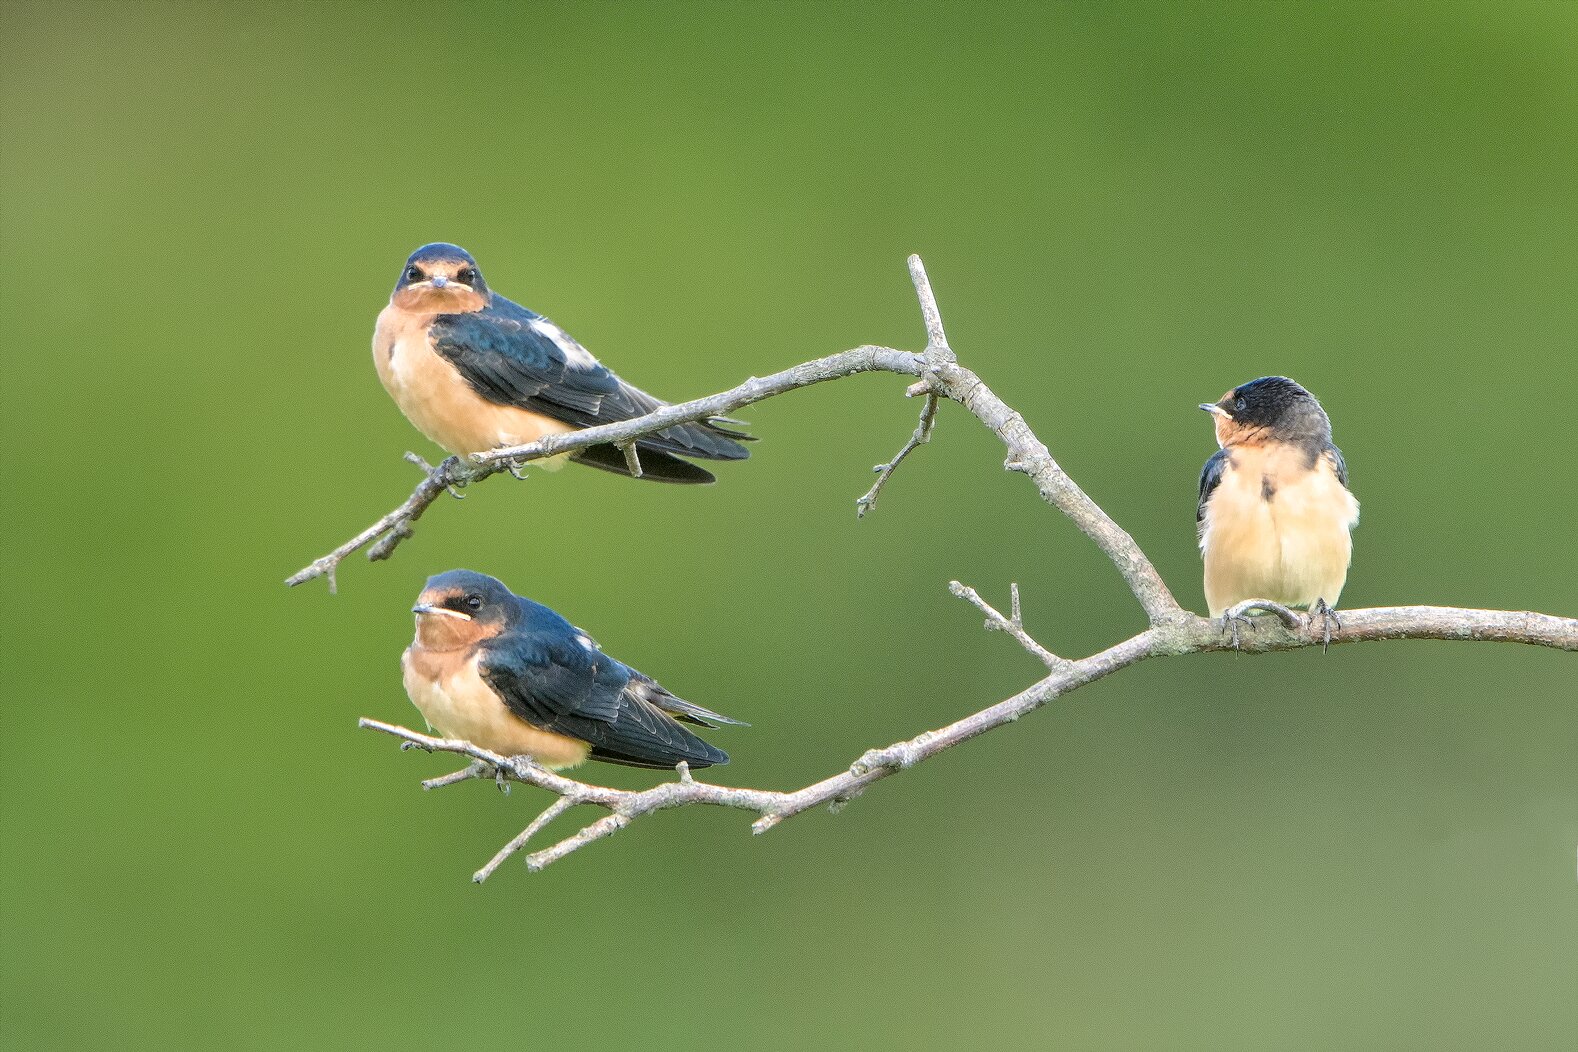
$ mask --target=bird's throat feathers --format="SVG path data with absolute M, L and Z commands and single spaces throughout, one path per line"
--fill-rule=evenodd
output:
M 1245 424 L 1224 414 L 1214 416 L 1215 435 L 1220 447 L 1225 449 L 1234 446 L 1248 446 L 1262 443 L 1271 437 L 1271 430 L 1264 426 Z
M 447 611 L 436 611 L 416 614 L 415 646 L 419 649 L 434 652 L 446 652 L 468 648 L 484 640 L 499 634 L 503 626 L 499 621 L 486 623 Z

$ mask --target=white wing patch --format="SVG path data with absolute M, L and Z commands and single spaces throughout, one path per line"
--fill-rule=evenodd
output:
M 531 328 L 554 343 L 565 356 L 569 364 L 577 368 L 589 370 L 599 365 L 595 357 L 554 323 L 544 318 L 536 318 L 529 323 Z

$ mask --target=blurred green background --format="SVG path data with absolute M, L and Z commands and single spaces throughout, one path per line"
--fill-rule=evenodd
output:
M 919 349 L 924 339 L 903 258 L 924 255 L 957 353 L 1035 426 L 1067 469 L 1147 549 L 1185 604 L 1202 608 L 1193 519 L 1196 472 L 1214 444 L 1196 404 L 1261 373 L 1291 373 L 1327 403 L 1364 509 L 1345 606 L 1430 602 L 1578 612 L 1573 449 L 1578 411 L 1578 6 L 1557 3 L 1157 4 L 30 4 L 1 6 L 5 543 L 0 1042 L 8 1048 L 430 1048 L 495 1043 L 562 1048 L 1569 1049 L 1578 1023 L 1578 667 L 1571 655 L 1507 646 L 1399 642 L 1257 658 L 1216 655 L 1141 665 L 875 789 L 837 818 L 814 812 L 755 839 L 743 814 L 696 809 L 656 816 L 533 877 L 514 863 L 480 888 L 468 876 L 547 799 L 476 782 L 427 795 L 415 783 L 456 766 L 354 728 L 359 714 L 415 724 L 396 671 L 424 576 L 459 565 L 487 571 L 558 609 L 677 692 L 754 724 L 710 736 L 736 756 L 719 781 L 790 789 L 1024 688 L 1039 666 L 944 590 L 957 577 L 999 602 L 1020 581 L 1031 631 L 1061 654 L 1083 656 L 1138 630 L 1140 615 L 1108 563 L 1013 474 L 994 439 L 955 406 L 863 523 L 852 503 L 914 425 L 899 377 L 858 377 L 752 407 L 756 457 L 704 490 L 645 485 L 582 469 L 492 481 L 434 510 L 391 563 L 347 562 L 338 595 L 280 580 L 402 499 L 417 478 L 401 451 L 432 453 L 376 383 L 368 348 L 373 321 L 411 248 L 441 238 L 471 248 L 495 289 L 554 318 L 634 383 L 679 400 L 867 341 Z M 651 775 L 597 766 L 586 777 L 639 787 Z

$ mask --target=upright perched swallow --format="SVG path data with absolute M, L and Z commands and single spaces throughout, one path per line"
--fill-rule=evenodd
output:
M 1201 475 L 1197 516 L 1200 546 L 1204 559 L 1204 587 L 1212 617 L 1247 599 L 1265 599 L 1287 606 L 1304 608 L 1324 618 L 1327 641 L 1351 559 L 1351 529 L 1357 524 L 1360 506 L 1347 487 L 1347 470 L 1340 450 L 1333 444 L 1329 418 L 1315 397 L 1290 378 L 1262 377 L 1228 391 L 1218 402 L 1199 405 L 1215 417 L 1215 434 L 1221 448 L 1207 460 Z
M 490 290 L 472 256 L 456 245 L 437 243 L 421 247 L 408 258 L 387 307 L 379 314 L 372 349 L 379 377 L 408 419 L 426 436 L 455 455 L 464 455 L 532 442 L 542 437 L 642 416 L 667 404 L 621 380 L 554 323 Z M 715 476 L 681 457 L 721 460 L 745 459 L 749 453 L 738 441 L 751 437 L 721 425 L 736 422 L 720 419 L 680 424 L 636 441 L 643 477 L 675 483 L 709 483 Z M 631 475 L 624 454 L 610 444 L 577 451 L 569 459 L 611 472 Z
M 650 678 L 604 654 L 591 638 L 552 610 L 514 594 L 495 578 L 465 570 L 454 570 L 430 578 L 416 603 L 416 637 L 401 659 L 405 689 L 430 726 L 447 737 L 462 739 L 505 756 L 526 755 L 549 768 L 573 767 L 589 758 L 635 767 L 670 768 L 683 761 L 694 769 L 728 763 L 728 755 L 689 732 L 680 721 L 703 727 L 741 723 L 674 696 Z

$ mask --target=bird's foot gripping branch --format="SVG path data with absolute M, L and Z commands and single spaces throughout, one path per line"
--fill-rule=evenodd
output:
M 360 726 L 399 737 L 410 746 L 464 755 L 472 761 L 466 768 L 422 783 L 429 789 L 485 777 L 525 783 L 554 793 L 553 803 L 474 875 L 480 882 L 570 808 L 584 803 L 608 813 L 527 858 L 528 868 L 535 871 L 656 811 L 697 804 L 755 812 L 752 833 L 764 833 L 790 817 L 824 804 L 835 810 L 863 793 L 870 785 L 1022 716 L 1088 683 L 1146 659 L 1230 650 L 1259 654 L 1325 644 L 1334 645 L 1384 639 L 1427 639 L 1516 642 L 1578 652 L 1578 619 L 1528 612 L 1418 606 L 1343 610 L 1340 622 L 1322 620 L 1320 627 L 1280 605 L 1259 600 L 1233 607 L 1228 616 L 1270 612 L 1254 632 L 1234 640 L 1219 619 L 1202 618 L 1180 607 L 1144 551 L 1063 470 L 1021 416 L 1001 401 L 979 377 L 958 363 L 946 339 L 935 299 L 918 256 L 910 258 L 910 269 L 926 325 L 927 347 L 919 354 L 878 346 L 859 347 L 742 384 L 727 392 L 660 409 L 643 417 L 545 438 L 525 446 L 477 455 L 469 465 L 452 459 L 431 470 L 406 501 L 358 535 L 288 579 L 290 585 L 332 574 L 344 557 L 367 547 L 371 558 L 386 558 L 424 511 L 452 486 L 469 484 L 508 467 L 600 444 L 625 447 L 639 437 L 685 422 L 717 417 L 778 394 L 861 372 L 886 372 L 917 378 L 905 393 L 926 398 L 917 429 L 891 461 L 878 467 L 878 481 L 856 504 L 866 513 L 904 459 L 930 438 L 939 403 L 949 401 L 961 405 L 1004 444 L 1006 469 L 1029 477 L 1041 498 L 1064 515 L 1107 556 L 1147 616 L 1147 629 L 1080 660 L 1059 657 L 1024 630 L 1017 588 L 1011 590 L 1010 614 L 1003 615 L 972 589 L 954 581 L 950 589 L 985 615 L 987 628 L 1007 633 L 1046 668 L 1046 675 L 1020 692 L 947 725 L 860 755 L 848 768 L 797 790 L 776 791 L 728 787 L 699 781 L 682 768 L 677 779 L 643 790 L 615 790 L 556 774 L 522 758 L 501 756 L 464 741 L 441 739 L 368 718 Z

